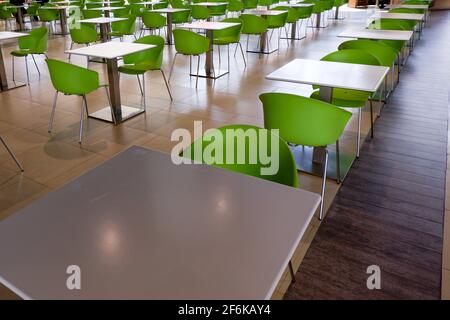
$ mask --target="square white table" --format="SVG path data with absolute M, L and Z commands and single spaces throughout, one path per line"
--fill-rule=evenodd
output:
M 413 35 L 413 31 L 399 30 L 389 30 L 371 29 L 367 29 L 360 28 L 356 29 L 346 29 L 339 34 L 338 37 L 353 38 L 363 39 L 380 40 L 393 40 L 406 41 L 410 41 Z
M 0 222 L 0 282 L 24 299 L 266 299 L 270 299 L 286 267 L 320 203 L 320 195 L 207 165 L 173 165 L 170 155 L 134 146 L 43 198 Z M 69 276 L 66 272 L 68 265 L 78 265 L 81 271 L 81 290 L 68 290 L 66 282 Z
M 90 117 L 113 123 L 118 124 L 128 119 L 144 112 L 145 110 L 122 105 L 120 91 L 118 64 L 117 59 L 129 54 L 138 52 L 153 48 L 155 45 L 150 45 L 134 43 L 114 42 L 107 42 L 98 44 L 66 51 L 67 54 L 72 54 L 90 57 L 94 57 L 106 59 L 108 75 L 110 98 L 111 106 L 104 108 L 89 115 Z
M 327 102 L 332 102 L 332 92 L 333 88 L 347 89 L 365 91 L 373 93 L 377 91 L 389 71 L 389 67 L 323 61 L 303 59 L 295 59 L 287 64 L 266 76 L 266 79 L 288 82 L 316 85 L 320 85 L 320 99 Z M 300 170 L 320 176 L 322 176 L 322 158 L 323 148 L 314 148 L 312 153 L 310 148 L 297 147 L 293 149 L 294 155 Z M 330 159 L 327 172 L 327 177 L 331 179 L 337 179 L 339 169 L 341 181 L 344 180 L 356 156 L 342 153 L 339 154 L 340 163 L 336 164 L 336 156 L 334 152 L 330 152 Z
M 286 13 L 288 11 L 278 10 L 256 9 L 249 9 L 251 10 L 246 10 L 242 13 L 247 14 L 258 15 L 265 19 L 269 16 L 274 16 Z M 270 50 L 269 47 L 267 39 L 267 31 L 261 35 L 261 38 L 259 50 L 247 50 L 247 52 L 257 53 L 262 54 L 269 54 L 274 52 L 278 50 L 276 49 Z
M 173 44 L 172 37 L 172 27 L 173 29 L 172 22 L 172 14 L 175 13 L 186 11 L 190 11 L 190 9 L 182 8 L 164 8 L 160 9 L 150 10 L 153 12 L 162 13 L 166 14 L 167 20 L 167 30 L 166 41 L 168 45 L 172 45 Z
M 17 39 L 21 37 L 23 37 L 29 35 L 25 33 L 13 32 L 2 32 L 4 31 L 0 32 L 0 91 L 4 91 L 23 86 L 27 85 L 25 83 L 8 81 L 6 73 L 4 61 L 1 44 L 3 40 L 4 41 L 8 40 Z
M 205 67 L 203 72 L 199 73 L 199 76 L 209 78 L 216 79 L 228 73 L 227 70 L 214 70 L 213 53 L 213 30 L 222 30 L 239 25 L 239 23 L 220 22 L 196 21 L 197 22 L 188 23 L 180 25 L 179 28 L 185 29 L 204 30 L 206 31 L 206 35 L 210 40 L 210 48 L 206 55 L 205 63 Z
M 102 17 L 98 17 L 100 18 L 95 18 L 79 20 L 76 22 L 82 23 L 86 23 L 95 24 L 100 26 L 100 34 L 102 42 L 106 42 L 111 40 L 110 35 L 109 36 L 111 29 L 111 23 L 114 22 L 127 20 L 128 19 L 124 18 Z

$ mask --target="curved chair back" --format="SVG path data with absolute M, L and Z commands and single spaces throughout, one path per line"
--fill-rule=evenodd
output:
M 126 64 L 133 64 L 137 65 L 139 64 L 146 65 L 150 69 L 156 70 L 161 68 L 162 63 L 163 59 L 163 52 L 165 41 L 161 36 L 153 35 L 148 35 L 150 36 L 145 36 L 133 42 L 136 43 L 152 45 L 155 45 L 156 47 L 143 51 L 124 56 L 122 61 Z
M 229 125 L 217 129 L 223 138 L 220 146 L 223 150 L 222 159 L 217 159 L 213 156 L 204 155 L 203 152 L 211 143 L 213 133 L 207 133 L 201 138 L 195 141 L 187 148 L 182 152 L 182 156 L 206 164 L 259 178 L 297 188 L 298 186 L 298 174 L 294 158 L 286 142 L 268 130 L 254 126 L 248 125 Z M 271 154 L 272 141 L 278 141 L 278 169 L 276 173 L 272 174 L 264 174 L 263 168 L 270 166 L 262 163 L 259 156 L 254 157 L 257 159 L 251 159 L 250 152 L 258 154 L 261 147 L 267 150 L 267 154 Z M 256 146 L 254 145 L 250 146 L 250 142 L 245 137 L 246 134 L 255 138 L 257 142 Z M 227 155 L 228 151 L 233 152 L 232 163 L 226 163 Z M 195 154 L 196 149 L 202 151 L 200 155 Z M 244 159 L 244 161 L 239 161 L 239 159 Z M 245 152 L 244 156 L 241 152 Z
M 240 36 L 243 24 L 242 20 L 238 18 L 227 18 L 220 21 L 222 22 L 235 23 L 240 23 L 240 25 L 236 26 L 235 26 L 221 30 L 217 30 L 213 31 L 213 37 L 215 41 L 218 39 L 226 39 L 226 42 L 231 43 L 236 43 L 240 41 Z
M 325 61 L 340 62 L 360 64 L 373 65 L 381 65 L 377 58 L 363 50 L 349 49 L 343 50 L 335 51 L 321 58 L 321 61 Z
M 81 10 L 83 18 L 85 19 L 89 19 L 98 18 L 102 17 L 102 13 L 101 11 L 93 10 L 88 10 L 84 9 L 82 10 Z
M 127 16 L 123 18 L 127 18 L 127 20 L 112 22 L 111 25 L 112 32 L 114 32 L 122 34 L 130 35 L 134 34 L 136 26 L 136 16 L 130 15 Z
M 43 54 L 47 51 L 48 37 L 48 31 L 46 27 L 41 27 L 31 31 L 28 36 L 22 37 L 18 39 L 20 49 L 28 49 L 30 54 Z
M 288 7 L 280 5 L 272 9 L 275 10 L 287 11 L 287 14 L 286 23 L 295 23 L 298 19 L 299 21 L 298 13 L 295 7 Z
M 311 5 L 310 6 L 298 7 L 296 8 L 297 14 L 298 19 L 306 19 L 311 17 L 315 4 L 311 3 L 310 3 Z
M 119 18 L 127 18 L 129 16 L 130 12 L 130 6 L 125 6 L 121 9 L 119 9 L 112 11 L 114 17 Z
M 208 7 L 200 5 L 193 4 L 192 6 L 191 4 L 191 16 L 193 19 L 200 20 L 205 20 L 211 18 L 211 13 Z
M 242 1 L 243 3 L 244 9 L 253 9 L 257 8 L 258 2 L 258 0 L 244 0 Z
M 161 28 L 161 27 L 166 26 L 167 22 L 166 17 L 156 12 L 146 11 L 142 13 L 142 20 L 145 26 L 150 29 L 154 29 Z
M 48 67 L 51 80 L 54 87 L 57 91 L 66 94 L 81 95 L 85 95 L 99 88 L 99 76 L 97 72 L 85 68 L 61 61 L 52 59 L 45 59 Z M 70 77 L 66 76 L 70 74 Z
M 152 9 L 157 10 L 155 9 L 160 9 L 167 8 L 169 3 L 167 2 L 160 2 L 162 3 L 157 3 L 152 6 Z
M 197 55 L 202 54 L 209 51 L 210 39 L 191 31 L 182 29 L 177 29 L 173 31 L 175 47 L 176 51 L 179 53 L 187 55 Z
M 288 142 L 308 146 L 325 146 L 333 144 L 338 140 L 351 117 L 352 113 L 325 102 L 301 96 L 284 93 L 266 93 L 259 96 L 263 104 L 264 118 L 264 126 L 268 129 L 279 129 L 280 137 Z
M 397 54 L 395 50 L 389 46 L 383 43 L 377 41 L 367 40 L 351 40 L 343 42 L 339 45 L 338 49 L 340 50 L 353 49 L 362 50 L 376 57 L 380 63 L 380 65 L 391 67 L 396 59 L 397 58 Z
M 187 11 L 174 12 L 172 15 L 172 22 L 173 24 L 184 23 L 188 22 L 190 17 L 190 10 L 185 10 Z M 190 8 L 185 8 L 188 9 Z
M 70 28 L 70 35 L 73 42 L 80 44 L 86 44 L 96 42 L 98 39 L 98 34 L 95 25 L 83 23 L 80 24 L 80 25 L 73 28 Z
M 268 28 L 280 28 L 284 26 L 285 26 L 288 16 L 288 12 L 284 12 L 284 13 L 276 15 L 271 15 L 267 16 L 267 22 Z
M 243 14 L 239 16 L 242 21 L 243 23 L 242 31 L 241 29 L 242 34 L 261 34 L 267 31 L 267 21 L 263 18 L 259 16 L 250 14 Z
M 38 16 L 40 21 L 45 22 L 50 22 L 58 20 L 59 17 L 58 10 L 48 9 L 45 8 L 45 6 L 43 6 L 38 9 Z M 47 6 L 49 6 L 48 3 Z
M 239 12 L 243 11 L 244 7 L 244 5 L 242 1 L 238 0 L 230 0 L 228 4 L 228 11 L 231 12 Z

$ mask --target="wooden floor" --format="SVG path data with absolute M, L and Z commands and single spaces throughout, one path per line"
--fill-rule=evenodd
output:
M 388 101 L 388 105 L 376 123 L 374 140 L 366 140 L 359 159 L 338 193 L 326 218 L 320 227 L 296 276 L 297 282 L 290 286 L 285 299 L 440 299 L 443 215 L 444 211 L 447 134 L 448 97 L 450 85 L 450 42 L 450 11 L 433 13 L 428 25 L 402 73 L 398 87 Z M 369 290 L 366 285 L 368 276 L 366 272 L 369 265 L 378 265 L 381 270 L 381 290 Z

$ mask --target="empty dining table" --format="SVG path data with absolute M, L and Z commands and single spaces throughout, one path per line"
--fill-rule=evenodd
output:
M 315 60 L 303 59 L 295 59 L 266 76 L 266 79 L 280 81 L 320 86 L 320 99 L 327 102 L 332 102 L 332 92 L 333 88 L 357 90 L 374 93 L 379 89 L 389 71 L 389 67 L 358 64 Z M 321 176 L 323 171 L 322 162 L 324 149 L 320 148 L 296 147 L 293 151 L 300 170 L 316 175 Z M 340 152 L 339 175 L 342 181 L 344 180 L 354 161 L 356 156 L 348 153 Z M 336 179 L 338 175 L 335 152 L 329 152 L 330 158 L 327 173 L 327 177 L 331 179 Z
M 101 120 L 118 124 L 126 120 L 145 112 L 145 109 L 122 105 L 120 90 L 119 74 L 118 69 L 118 59 L 126 55 L 146 50 L 155 47 L 154 45 L 141 44 L 137 43 L 113 42 L 106 42 L 104 43 L 98 44 L 66 51 L 67 54 L 78 55 L 89 57 L 101 58 L 106 60 L 109 86 L 109 96 L 111 105 L 90 114 L 89 117 L 95 118 Z
M 199 73 L 199 76 L 209 78 L 216 79 L 228 73 L 227 70 L 214 69 L 213 50 L 213 31 L 218 30 L 223 30 L 232 27 L 240 25 L 239 23 L 220 22 L 196 21 L 194 22 L 188 23 L 180 25 L 179 28 L 185 29 L 204 30 L 206 31 L 206 35 L 210 40 L 210 50 L 206 52 L 205 66 L 203 71 Z
M 6 73 L 4 57 L 3 56 L 2 49 L 2 45 L 1 45 L 3 41 L 11 40 L 20 38 L 21 37 L 27 36 L 27 34 L 25 33 L 14 32 L 10 32 L 4 31 L 6 32 L 0 32 L 0 91 L 4 91 L 23 86 L 27 85 L 24 83 L 19 82 L 15 81 L 8 81 Z
M 110 34 L 111 28 L 111 23 L 121 21 L 127 20 L 127 18 L 102 17 L 98 17 L 100 18 L 94 18 L 78 20 L 77 22 L 80 23 L 86 23 L 98 25 L 100 26 L 100 38 L 102 42 L 106 42 L 111 40 Z
M 311 220 L 320 202 L 320 196 L 314 193 L 218 168 L 197 164 L 174 164 L 171 155 L 134 146 L 0 222 L 0 282 L 24 299 L 270 299 Z M 80 290 L 70 290 L 67 284 L 70 270 L 80 269 Z
M 172 31 L 173 27 L 172 22 L 172 15 L 175 13 L 186 11 L 190 11 L 190 9 L 184 8 L 160 8 L 162 9 L 158 9 L 150 10 L 153 12 L 162 13 L 166 14 L 167 20 L 167 27 L 166 42 L 168 45 L 172 45 L 173 43 Z

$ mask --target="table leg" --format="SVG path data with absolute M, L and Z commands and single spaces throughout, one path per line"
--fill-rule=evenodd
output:
M 167 13 L 167 43 L 168 45 L 172 45 L 172 15 L 171 13 Z
M 109 98 L 111 105 L 108 107 L 104 108 L 89 115 L 90 117 L 113 123 L 118 124 L 128 119 L 145 112 L 145 110 L 138 108 L 130 107 L 122 105 L 121 101 L 120 88 L 120 79 L 119 75 L 117 59 L 107 59 L 107 68 L 109 87 Z
M 108 24 L 100 24 L 100 28 L 101 40 L 103 43 L 106 42 L 110 41 L 110 37 L 109 35 L 110 29 L 110 25 Z
M 24 31 L 25 29 L 24 23 L 23 20 L 23 15 L 22 8 L 18 8 L 17 11 L 17 15 L 18 19 L 19 29 L 20 31 Z
M 110 11 L 109 10 L 105 10 L 104 13 L 105 17 L 108 17 L 109 19 L 110 15 Z
M 339 18 L 339 6 L 337 6 L 335 12 L 335 19 L 338 20 Z
M 4 63 L 3 55 L 1 45 L 0 46 L 0 91 L 4 91 L 23 86 L 25 86 L 25 83 L 15 82 L 9 82 L 7 78 L 6 71 Z
M 296 39 L 297 25 L 297 21 L 291 24 L 291 37 L 292 41 L 294 39 Z
M 320 28 L 321 22 L 321 13 L 317 13 L 316 16 L 316 28 Z
M 61 10 L 60 11 L 60 15 L 61 33 L 62 35 L 66 35 L 68 34 L 67 25 L 67 20 L 66 13 L 65 9 Z

